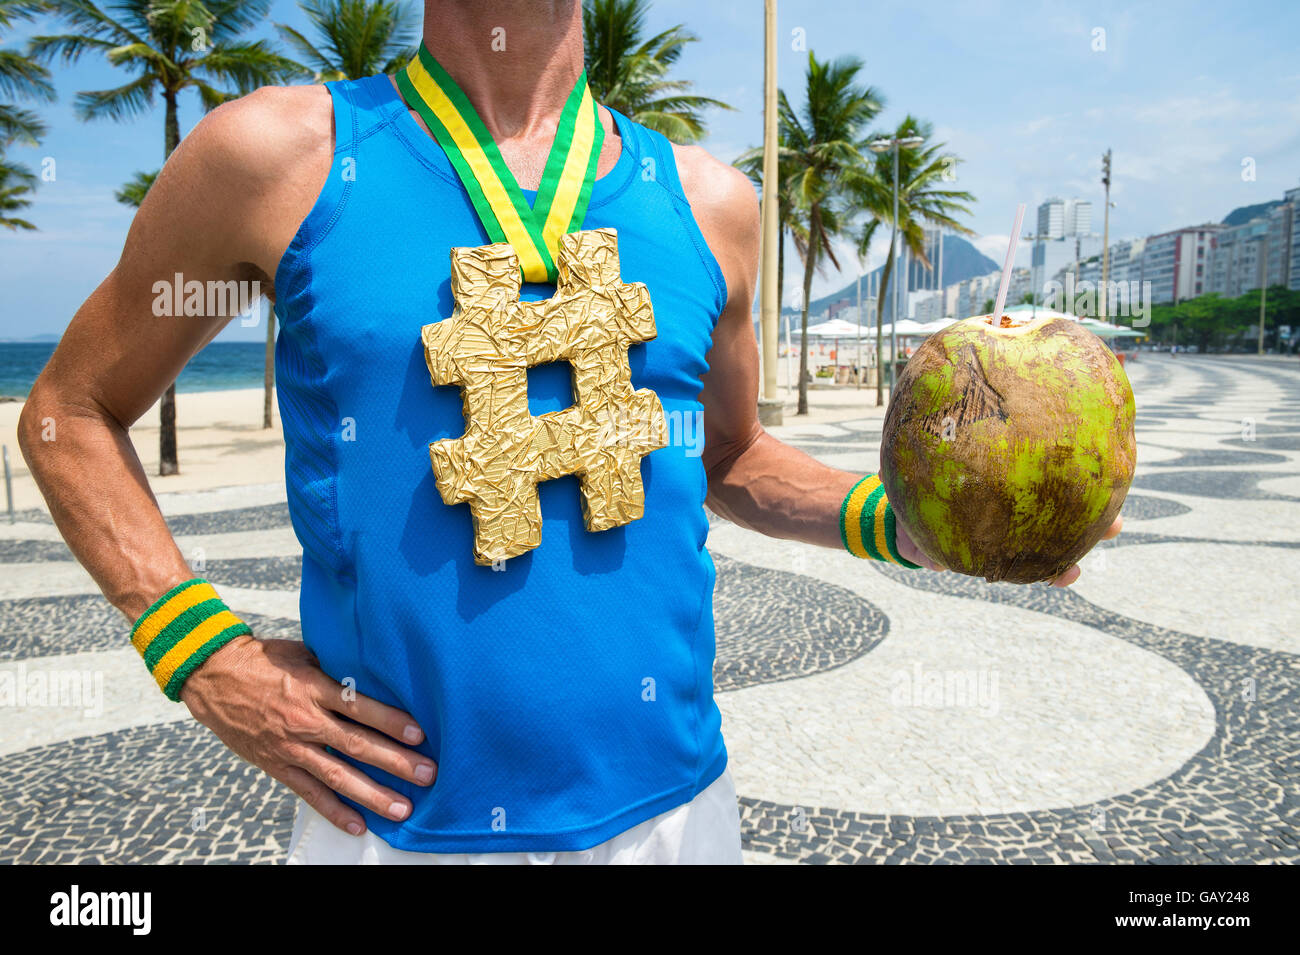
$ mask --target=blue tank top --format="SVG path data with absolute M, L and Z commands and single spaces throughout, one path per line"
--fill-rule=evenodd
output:
M 690 212 L 667 140 L 615 112 L 622 150 L 615 168 L 595 182 L 584 228 L 616 228 L 623 280 L 649 286 L 658 336 L 629 350 L 633 386 L 657 393 L 669 426 L 669 445 L 642 458 L 645 516 L 627 525 L 595 533 L 585 530 L 578 483 L 572 476 L 539 484 L 543 526 L 541 546 L 494 569 L 474 564 L 470 506 L 444 504 L 435 486 L 427 445 L 464 434 L 460 391 L 431 385 L 420 338 L 421 326 L 450 317 L 449 249 L 490 242 L 447 157 L 408 112 L 386 76 L 327 84 L 334 102 L 334 169 L 276 270 L 277 390 L 284 431 L 289 511 L 304 551 L 301 597 L 302 637 L 331 677 L 413 715 L 428 736 L 419 748 L 440 767 L 433 787 L 418 787 L 358 761 L 354 766 L 412 800 L 413 813 L 400 824 L 360 808 L 370 828 L 397 849 L 430 852 L 567 851 L 586 849 L 693 798 L 722 773 L 727 759 L 712 691 L 714 566 L 707 551 L 700 392 L 713 330 L 726 298 L 724 279 Z M 568 365 L 557 364 L 529 371 L 529 401 L 533 415 L 570 405 Z M 525 284 L 524 300 L 549 298 L 551 286 Z

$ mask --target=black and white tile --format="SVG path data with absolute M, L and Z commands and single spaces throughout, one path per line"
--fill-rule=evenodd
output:
M 709 542 L 717 567 L 715 680 L 740 800 L 748 860 L 812 863 L 1271 863 L 1300 861 L 1300 649 L 1293 591 L 1300 552 L 1300 363 L 1143 355 L 1128 367 L 1138 398 L 1139 474 L 1124 509 L 1126 534 L 1087 557 L 1084 578 L 1071 590 L 993 585 L 970 578 L 890 567 L 756 535 L 714 518 Z M 276 863 L 282 859 L 292 823 L 293 798 L 159 695 L 126 642 L 128 625 L 75 566 L 44 513 L 32 511 L 0 535 L 0 670 L 105 673 L 108 686 L 93 715 L 86 706 L 0 707 L 0 862 Z M 203 572 L 261 635 L 300 638 L 295 600 L 302 564 L 292 546 L 283 488 L 269 486 L 163 497 L 172 532 L 203 551 Z M 880 417 L 868 407 L 833 423 L 786 426 L 789 441 L 841 466 L 869 467 L 880 442 Z

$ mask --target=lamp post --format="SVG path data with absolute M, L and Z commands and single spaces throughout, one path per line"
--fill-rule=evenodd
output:
M 1082 236 L 1076 232 L 1076 244 L 1074 266 L 1074 282 L 1077 291 L 1081 277 L 1081 242 Z
M 857 279 L 857 353 L 856 363 L 857 367 L 855 389 L 861 389 L 862 367 L 862 293 L 861 284 L 862 276 L 860 273 Z
M 1103 322 L 1107 317 L 1106 309 L 1109 290 L 1108 282 L 1109 276 L 1109 211 L 1111 204 L 1109 197 L 1111 181 L 1111 151 L 1109 147 L 1103 156 L 1103 171 L 1102 182 L 1105 188 L 1105 194 L 1102 267 L 1100 298 L 1100 317 Z
M 893 152 L 893 212 L 891 226 L 891 253 L 894 262 L 893 275 L 891 334 L 890 371 L 889 378 L 891 401 L 895 387 L 896 367 L 896 327 L 898 319 L 898 275 L 899 251 L 898 247 L 899 167 L 899 152 L 901 147 L 911 147 L 921 145 L 924 141 L 923 137 L 912 136 L 908 137 L 881 138 L 874 140 L 867 145 L 875 153 Z M 878 359 L 881 347 L 880 336 L 880 317 L 878 313 L 877 339 Z M 878 367 L 878 380 L 877 405 L 882 403 L 880 391 L 880 371 Z
M 764 138 L 761 225 L 762 234 L 760 308 L 762 375 L 762 396 L 759 403 L 760 422 L 765 425 L 779 425 L 782 420 L 783 402 L 777 397 L 777 359 L 780 316 L 778 307 L 780 291 L 777 285 L 778 245 L 782 239 L 778 225 L 778 200 L 779 190 L 776 58 L 777 0 L 765 0 Z
M 1265 352 L 1264 347 L 1266 296 L 1268 281 L 1268 238 L 1265 234 L 1260 244 L 1260 253 L 1261 271 L 1260 286 L 1261 296 L 1259 316 L 1258 339 L 1258 354 L 1262 356 Z
M 937 270 L 935 276 L 935 290 L 939 291 L 942 296 L 943 288 L 942 280 L 943 272 L 943 252 L 944 238 L 942 225 L 938 229 L 937 252 Z

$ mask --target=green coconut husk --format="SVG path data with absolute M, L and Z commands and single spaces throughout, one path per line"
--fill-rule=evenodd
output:
M 1076 322 L 1054 317 L 1017 324 L 1005 316 L 996 328 L 987 315 L 959 322 L 927 338 L 905 366 L 886 414 L 881 446 L 881 477 L 892 506 L 910 536 L 925 554 L 952 570 L 990 580 L 1023 583 L 1052 580 L 1075 564 L 1096 544 L 1118 515 L 1132 480 L 1136 459 L 1133 393 L 1123 367 L 1104 342 Z

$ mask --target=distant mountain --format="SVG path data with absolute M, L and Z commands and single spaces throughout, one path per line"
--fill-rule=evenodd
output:
M 999 270 L 998 264 L 978 251 L 976 247 L 961 236 L 945 234 L 943 246 L 943 270 L 942 281 L 944 287 Z M 845 299 L 856 303 L 856 279 L 839 291 L 815 300 L 811 304 L 810 314 L 816 314 L 826 310 L 834 302 Z M 869 274 L 877 276 L 883 272 L 883 264 Z M 791 262 L 787 260 L 786 267 L 788 272 Z M 867 284 L 865 276 L 863 286 Z M 787 307 L 786 312 L 793 311 Z
M 1283 204 L 1283 200 L 1273 200 L 1267 202 L 1236 208 L 1222 220 L 1222 224 L 1229 226 L 1241 225 L 1251 220 L 1265 215 L 1276 206 Z
M 60 339 L 62 335 L 55 333 L 47 333 L 23 338 L 0 338 L 0 343 L 7 343 L 11 344 L 20 343 L 57 343 Z

